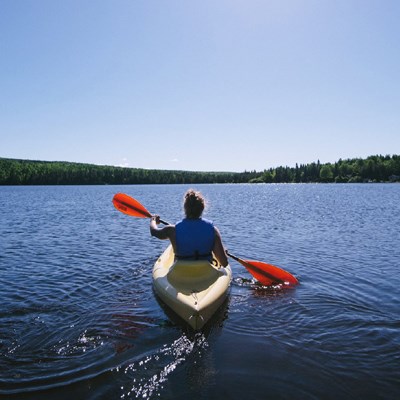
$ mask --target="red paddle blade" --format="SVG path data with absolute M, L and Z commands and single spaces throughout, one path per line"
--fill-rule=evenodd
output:
M 141 218 L 151 218 L 152 216 L 148 211 L 143 205 L 133 198 L 123 193 L 119 193 L 114 196 L 112 201 L 116 209 L 128 215 Z
M 278 284 L 282 284 L 287 286 L 296 285 L 300 282 L 296 279 L 293 275 L 286 271 L 280 268 L 273 265 L 258 261 L 248 260 L 237 260 L 263 285 L 268 286 Z

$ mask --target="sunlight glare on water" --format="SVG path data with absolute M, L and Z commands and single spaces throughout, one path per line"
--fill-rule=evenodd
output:
M 132 394 L 137 398 L 149 398 L 155 393 L 160 393 L 163 387 L 162 385 L 167 381 L 168 377 L 181 363 L 185 362 L 189 355 L 195 351 L 200 354 L 202 349 L 207 348 L 207 342 L 205 336 L 199 333 L 195 337 L 192 342 L 185 334 L 177 339 L 170 345 L 165 345 L 160 349 L 152 354 L 123 368 L 124 372 L 133 382 L 133 386 L 129 389 L 127 393 L 122 395 L 121 398 L 130 398 Z M 140 376 L 140 378 L 135 377 Z

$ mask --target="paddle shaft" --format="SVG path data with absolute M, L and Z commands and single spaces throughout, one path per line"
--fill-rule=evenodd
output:
M 286 281 L 285 277 L 277 277 L 271 270 L 271 268 L 278 268 L 271 265 L 257 261 L 243 260 L 238 257 L 233 255 L 226 251 L 227 256 L 237 261 L 241 264 L 258 280 L 262 283 L 264 283 L 261 277 L 263 276 L 273 283 L 282 284 L 298 283 L 297 279 L 287 272 L 283 270 L 280 271 L 289 276 Z M 120 211 L 131 216 L 142 218 L 153 218 L 154 216 L 139 202 L 135 199 L 123 193 L 119 193 L 114 196 L 113 201 L 114 206 Z M 171 225 L 167 222 L 160 219 L 157 221 L 165 225 Z

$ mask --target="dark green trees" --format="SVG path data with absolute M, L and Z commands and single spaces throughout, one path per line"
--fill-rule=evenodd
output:
M 400 156 L 396 155 L 390 156 L 375 155 L 364 159 L 357 158 L 344 160 L 340 159 L 334 163 L 321 164 L 319 161 L 308 164 L 298 164 L 294 167 L 282 166 L 258 172 L 254 171 L 238 173 L 224 172 L 206 172 L 154 170 L 74 163 L 62 162 L 50 162 L 8 159 L 0 158 L 0 185 L 62 185 L 99 184 L 159 184 L 182 183 L 194 184 L 199 183 L 244 183 L 248 182 L 261 183 L 297 183 L 320 182 L 377 182 L 400 181 Z
M 343 160 L 341 159 L 333 164 L 331 163 L 321 164 L 320 162 L 300 165 L 296 164 L 295 168 L 285 167 L 270 168 L 259 174 L 252 182 L 279 183 L 285 182 L 288 183 L 330 182 L 379 182 L 400 181 L 400 156 L 396 155 L 390 156 L 375 155 L 364 159 L 359 158 Z
M 0 185 L 60 185 L 103 184 L 159 184 L 182 183 L 241 183 L 246 182 L 258 175 L 256 171 L 240 173 L 220 172 L 201 172 L 181 171 L 151 170 L 135 168 L 126 168 L 110 166 L 99 166 L 90 164 L 86 164 L 62 162 L 50 162 L 8 159 L 0 158 Z

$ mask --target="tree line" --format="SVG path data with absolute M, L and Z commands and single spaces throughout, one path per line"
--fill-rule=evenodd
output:
M 365 159 L 359 158 L 348 159 L 344 160 L 340 159 L 334 163 L 327 163 L 321 164 L 320 161 L 307 164 L 296 165 L 295 167 L 280 167 L 267 169 L 259 176 L 250 180 L 255 183 L 259 182 L 272 183 L 305 183 L 316 182 L 327 183 L 331 182 L 342 183 L 381 182 L 400 181 L 400 155 L 375 155 L 370 156 Z
M 195 184 L 204 183 L 241 183 L 248 182 L 260 175 L 256 171 L 239 173 L 231 172 L 199 172 L 175 170 L 155 170 L 136 168 L 130 168 L 66 162 L 54 162 L 23 160 L 0 158 L 0 185 L 99 185 L 108 184 L 112 185 L 121 184 L 180 184 L 191 183 Z
M 273 168 L 259 172 L 254 171 L 234 172 L 201 172 L 174 170 L 155 170 L 135 168 L 129 168 L 78 163 L 36 161 L 0 158 L 0 185 L 60 185 L 147 184 L 189 184 L 212 183 L 285 183 L 338 182 L 377 182 L 400 181 L 400 156 L 396 155 L 391 156 L 374 155 L 365 159 L 357 158 L 322 164 L 319 162 L 299 165 Z

